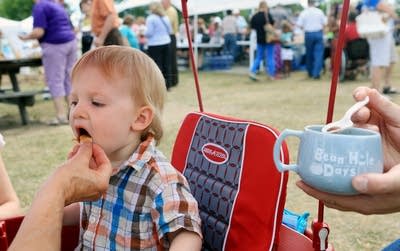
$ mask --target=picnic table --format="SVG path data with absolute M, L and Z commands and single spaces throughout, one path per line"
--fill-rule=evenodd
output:
M 10 90 L 0 89 L 0 102 L 2 103 L 13 104 L 18 106 L 21 119 L 23 125 L 28 124 L 29 120 L 28 114 L 26 108 L 28 106 L 33 106 L 35 101 L 34 97 L 39 91 L 21 91 L 21 89 L 18 82 L 17 75 L 19 72 L 21 67 L 29 66 L 32 67 L 37 67 L 42 65 L 41 58 L 25 58 L 23 59 L 16 59 L 0 60 L 0 75 L 4 74 L 8 74 L 12 85 L 12 89 Z

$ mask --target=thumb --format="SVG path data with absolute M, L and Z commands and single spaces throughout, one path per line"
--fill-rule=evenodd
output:
M 393 168 L 387 172 L 382 174 L 374 173 L 363 174 L 358 176 L 354 177 L 352 181 L 352 184 L 355 189 L 361 193 L 373 195 L 374 194 L 384 194 L 396 192 L 400 191 L 400 165 L 393 167 Z
M 106 173 L 107 175 L 111 175 L 112 169 L 110 161 L 104 151 L 99 145 L 95 144 L 93 144 L 93 158 L 96 165 L 96 169 L 99 169 Z
M 75 158 L 79 156 L 86 157 L 84 158 L 88 160 L 88 162 L 91 158 L 92 154 L 92 143 L 81 143 L 76 151 L 77 151 L 72 158 Z

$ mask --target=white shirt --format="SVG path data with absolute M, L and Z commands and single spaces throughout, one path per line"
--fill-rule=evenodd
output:
M 297 21 L 297 25 L 301 27 L 306 32 L 311 32 L 322 31 L 324 27 L 324 26 L 327 22 L 327 19 L 323 12 L 319 9 L 313 6 L 311 6 L 301 12 Z
M 146 19 L 146 25 L 147 29 L 146 30 L 145 35 L 148 39 L 147 42 L 148 46 L 156 46 L 168 44 L 171 42 L 170 37 L 171 32 L 172 34 L 172 30 L 170 22 L 167 16 L 160 17 L 160 16 L 154 14 L 150 14 Z

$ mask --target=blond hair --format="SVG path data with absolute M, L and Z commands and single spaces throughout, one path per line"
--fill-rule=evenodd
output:
M 154 14 L 158 15 L 159 16 L 165 16 L 165 11 L 161 3 L 159 2 L 151 2 L 149 6 L 150 11 Z
M 268 7 L 267 2 L 263 0 L 264 1 L 260 1 L 259 4 L 259 8 L 258 6 L 259 11 L 264 11 L 268 9 Z
M 165 81 L 161 72 L 153 60 L 144 53 L 139 50 L 130 47 L 122 46 L 103 46 L 90 51 L 84 54 L 78 61 L 73 68 L 71 77 L 73 82 L 77 75 L 84 72 L 87 67 L 92 66 L 97 67 L 102 73 L 111 83 L 117 79 L 123 79 L 129 82 L 132 91 L 131 95 L 136 105 L 140 107 L 145 106 L 150 106 L 154 113 L 153 119 L 151 123 L 141 134 L 141 141 L 145 140 L 151 133 L 158 144 L 163 134 L 161 119 L 166 92 Z

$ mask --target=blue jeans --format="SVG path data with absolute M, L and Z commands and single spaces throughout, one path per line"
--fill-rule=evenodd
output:
M 237 47 L 236 40 L 236 35 L 232 33 L 229 33 L 224 35 L 224 51 L 229 53 L 230 54 L 235 58 L 236 56 L 236 49 L 237 51 L 236 45 Z
M 323 54 L 324 50 L 323 35 L 322 31 L 318 31 L 316 32 L 305 32 L 305 37 L 306 59 L 306 68 L 309 76 L 315 78 L 321 77 L 320 76 L 320 75 L 323 65 Z
M 261 44 L 257 43 L 256 53 L 256 57 L 251 68 L 251 73 L 256 73 L 259 69 L 261 61 L 264 60 L 264 63 L 266 68 L 266 72 L 267 72 L 269 76 L 274 77 L 275 75 L 275 70 L 274 49 L 274 44 Z

